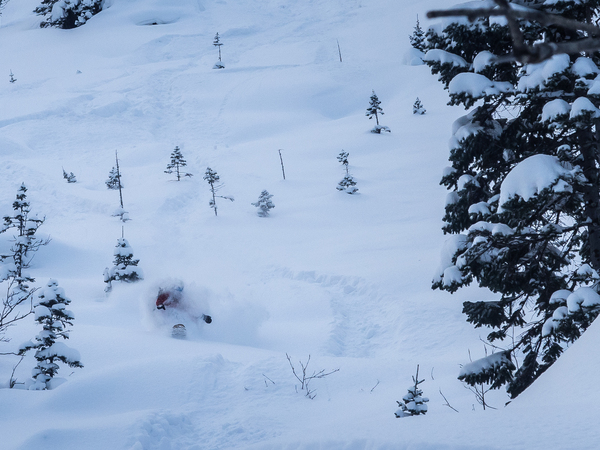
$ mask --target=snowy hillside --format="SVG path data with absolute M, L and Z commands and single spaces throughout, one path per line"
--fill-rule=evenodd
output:
M 0 215 L 10 214 L 18 187 L 25 182 L 32 211 L 47 219 L 38 232 L 52 239 L 38 251 L 30 271 L 40 288 L 52 277 L 65 291 L 75 317 L 68 345 L 79 350 L 84 369 L 61 366 L 58 375 L 67 381 L 52 390 L 5 389 L 19 357 L 0 357 L 0 424 L 3 449 L 323 449 L 596 449 L 600 436 L 597 425 L 600 327 L 596 323 L 533 387 L 507 406 L 506 392 L 489 392 L 488 401 L 496 410 L 484 410 L 456 378 L 462 364 L 485 355 L 480 335 L 461 315 L 463 300 L 493 299 L 492 294 L 471 287 L 452 295 L 430 289 L 444 240 L 440 227 L 446 193 L 438 184 L 447 160 L 451 124 L 464 111 L 447 106 L 447 94 L 426 67 L 404 64 L 416 16 L 446 2 L 391 0 L 105 0 L 105 9 L 78 29 L 39 29 L 40 18 L 32 13 L 40 0 L 10 0 L 0 16 Z M 145 277 L 140 283 L 114 283 L 110 295 L 104 293 L 103 270 L 112 265 L 114 248 L 123 232 Z M 425 382 L 420 386 L 430 399 L 426 416 L 395 419 L 396 404 L 406 393 L 418 364 Z M 32 316 L 9 330 L 0 352 L 12 352 L 40 331 Z M 105 186 L 117 150 L 119 155 L 124 206 L 132 220 L 124 224 L 112 215 L 119 205 L 119 193 Z M 308 372 L 340 370 L 310 383 L 316 397 L 308 399 L 293 374 L 286 353 L 297 369 L 310 358 Z M 183 284 L 183 309 L 157 310 L 155 302 L 160 287 Z M 376 135 L 365 113 L 374 89 L 385 113 L 379 120 L 392 132 Z M 203 176 L 208 166 L 217 172 L 223 185 L 218 195 L 235 197 L 235 202 L 217 197 L 218 217 L 208 205 L 212 195 Z M 336 157 L 344 149 L 359 192 L 350 196 L 335 189 L 346 173 Z M 164 173 L 174 147 L 179 146 L 192 178 Z M 267 189 L 275 206 L 268 217 L 259 217 L 253 203 Z M 14 371 L 18 383 L 29 379 L 35 360 L 30 353 Z M 219 53 L 212 44 L 216 31 L 221 35 L 224 70 L 212 70 Z M 172 325 L 185 324 L 187 339 L 171 338 Z M 427 114 L 413 116 L 412 105 L 419 96 Z M 78 183 L 66 183 L 61 169 L 75 173 Z M 210 325 L 199 319 L 204 313 L 213 317 Z M 287 177 L 283 181 L 279 149 Z M 17 81 L 9 84 L 11 70 Z

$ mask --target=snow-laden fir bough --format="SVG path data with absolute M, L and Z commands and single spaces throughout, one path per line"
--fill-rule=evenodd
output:
M 45 17 L 40 24 L 41 28 L 49 27 L 53 27 L 65 29 L 71 29 L 85 24 L 93 15 L 98 14 L 102 9 L 104 0 L 43 0 L 39 6 L 35 8 L 34 13 Z

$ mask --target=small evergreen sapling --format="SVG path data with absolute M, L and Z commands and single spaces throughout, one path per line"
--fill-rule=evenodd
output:
M 257 214 L 261 217 L 267 217 L 269 214 L 269 210 L 275 207 L 271 199 L 274 195 L 269 194 L 267 190 L 263 190 L 260 195 L 256 203 L 250 203 L 254 206 L 258 208 Z
M 184 159 L 178 146 L 176 146 L 174 150 L 171 154 L 171 161 L 167 166 L 164 172 L 168 174 L 175 173 L 178 181 L 180 181 L 182 176 L 190 177 L 193 175 L 190 173 L 185 173 L 180 170 L 187 165 L 186 160 Z
M 9 229 L 14 229 L 18 232 L 14 238 L 14 243 L 10 250 L 10 255 L 0 255 L 1 261 L 11 257 L 12 261 L 8 270 L 9 276 L 15 278 L 18 283 L 22 276 L 24 281 L 34 281 L 23 275 L 23 269 L 28 268 L 33 257 L 32 253 L 36 252 L 40 247 L 49 243 L 51 239 L 42 239 L 34 236 L 38 229 L 44 222 L 45 218 L 40 218 L 36 215 L 30 216 L 30 204 L 27 199 L 27 190 L 26 185 L 22 184 L 13 203 L 14 216 L 4 216 L 4 225 L 0 231 L 3 232 Z
M 422 104 L 422 103 L 418 97 L 417 97 L 415 102 L 413 105 L 413 114 L 418 114 L 422 115 L 426 113 L 426 111 Z
M 348 156 L 350 155 L 342 150 L 337 158 L 340 163 L 344 166 L 346 174 L 344 178 L 338 183 L 337 190 L 350 194 L 355 194 L 359 189 L 355 187 L 357 183 L 354 181 L 353 177 L 349 173 L 349 167 Z
M 410 43 L 412 47 L 422 52 L 426 51 L 425 50 L 426 40 L 426 36 L 424 30 L 420 26 L 419 20 L 417 15 L 416 27 L 415 25 L 413 33 L 409 38 Z
M 69 339 L 69 333 L 68 326 L 73 326 L 74 314 L 65 308 L 72 302 L 66 297 L 63 289 L 59 287 L 57 281 L 50 279 L 45 288 L 42 289 L 38 295 L 38 301 L 34 308 L 35 320 L 43 326 L 43 330 L 32 340 L 20 346 L 19 354 L 24 355 L 28 350 L 36 349 L 35 357 L 38 365 L 32 370 L 32 376 L 34 383 L 29 386 L 29 390 L 38 390 L 51 389 L 51 381 L 57 374 L 59 367 L 57 363 L 61 362 L 71 367 L 83 367 L 80 361 L 80 353 L 66 345 L 58 339 Z
M 396 418 L 426 414 L 428 408 L 426 404 L 429 400 L 428 398 L 422 396 L 423 392 L 419 387 L 419 386 L 425 379 L 419 380 L 418 378 L 419 366 L 417 366 L 416 376 L 412 377 L 414 384 L 408 388 L 408 393 L 403 397 L 402 402 L 397 401 L 399 408 L 395 413 Z
M 105 183 L 108 189 L 113 190 L 118 190 L 118 189 L 122 188 L 121 181 L 121 176 L 116 167 L 113 167 L 109 173 L 109 176 Z
M 379 115 L 385 115 L 380 105 L 381 103 L 378 98 L 373 89 L 371 99 L 365 115 L 371 120 L 374 116 L 376 121 L 376 126 L 370 131 L 373 133 L 380 134 L 385 131 L 390 132 L 392 131 L 386 126 L 381 126 L 379 123 Z
M 130 220 L 128 213 L 124 208 L 122 192 L 123 184 L 122 186 L 120 169 L 118 157 L 118 153 L 119 152 L 115 151 L 115 155 L 116 165 L 111 170 L 109 174 L 109 179 L 105 183 L 108 189 L 119 190 L 119 195 L 120 205 L 117 209 L 112 215 L 116 217 L 119 217 L 121 221 L 125 222 Z
M 76 177 L 73 173 L 73 172 L 68 173 L 63 169 L 62 168 L 63 174 L 63 178 L 69 183 L 76 183 L 77 181 Z
M 105 288 L 105 292 L 109 293 L 112 289 L 112 281 L 134 282 L 144 279 L 141 271 L 137 266 L 139 262 L 139 259 L 133 259 L 133 251 L 126 238 L 119 238 L 114 251 L 115 258 L 111 269 L 106 268 L 104 272 L 104 282 L 108 284 Z
M 225 68 L 224 64 L 222 63 L 221 52 L 221 48 L 220 48 L 223 44 L 220 39 L 219 33 L 217 32 L 214 38 L 213 45 L 218 48 L 218 53 L 219 57 L 218 61 L 214 64 L 213 69 L 221 69 Z
M 215 215 L 216 216 L 218 215 L 217 212 L 216 198 L 220 198 L 227 199 L 233 202 L 235 198 L 228 196 L 220 196 L 215 194 L 223 185 L 219 183 L 220 178 L 216 172 L 209 167 L 208 166 L 203 179 L 209 184 L 212 198 L 209 202 L 209 206 L 214 209 Z
M 9 76 L 10 76 L 9 82 L 10 80 L 10 83 L 15 83 L 17 80 L 14 76 L 11 69 Z
M 24 271 L 28 268 L 34 253 L 42 246 L 50 242 L 49 238 L 43 239 L 35 236 L 37 229 L 43 224 L 45 219 L 40 219 L 36 216 L 30 216 L 30 206 L 26 194 L 27 188 L 22 184 L 13 203 L 14 216 L 4 216 L 4 224 L 0 229 L 0 233 L 6 232 L 11 229 L 16 230 L 13 240 L 13 244 L 7 252 L 0 255 L 0 261 L 3 265 L 0 269 L 0 282 L 7 282 L 6 297 L 2 299 L 2 304 L 0 308 L 0 342 L 5 341 L 4 336 L 7 328 L 26 317 L 32 312 L 30 307 L 27 311 L 22 307 L 30 302 L 36 289 L 29 287 L 35 280 Z

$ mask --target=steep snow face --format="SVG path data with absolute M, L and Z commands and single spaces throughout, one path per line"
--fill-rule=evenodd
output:
M 40 18 L 32 13 L 40 0 L 8 1 L 0 19 L 0 214 L 10 213 L 15 191 L 25 181 L 32 208 L 47 220 L 37 233 L 53 239 L 35 255 L 30 271 L 38 288 L 50 277 L 59 279 L 76 317 L 68 343 L 78 354 L 55 347 L 52 352 L 83 359 L 85 368 L 62 371 L 47 392 L 0 389 L 3 449 L 280 449 L 390 449 L 595 448 L 597 441 L 595 373 L 578 360 L 544 373 L 545 389 L 504 407 L 505 392 L 488 392 L 487 401 L 499 410 L 482 412 L 471 393 L 456 380 L 461 364 L 468 363 L 468 347 L 479 335 L 461 315 L 462 301 L 496 298 L 491 292 L 468 288 L 455 297 L 429 289 L 445 238 L 440 231 L 446 192 L 437 184 L 448 157 L 447 142 L 460 111 L 447 107 L 447 96 L 426 67 L 404 65 L 402 56 L 410 51 L 407 37 L 426 10 L 448 6 L 440 0 L 417 2 L 390 0 L 265 0 L 213 1 L 105 0 L 103 11 L 75 30 L 39 29 Z M 112 265 L 115 239 L 127 239 L 144 269 L 144 280 L 133 284 L 115 283 L 109 295 L 104 294 L 103 269 Z M 419 363 L 425 381 L 419 386 L 430 400 L 427 415 L 398 421 L 393 415 Z M 392 133 L 373 135 L 364 113 L 373 89 L 377 92 Z M 218 218 L 209 207 L 211 194 L 201 175 L 211 166 L 224 184 L 218 194 L 235 197 L 235 202 L 220 202 Z M 348 171 L 360 187 L 360 195 L 341 195 L 335 188 L 343 175 L 336 157 L 342 149 L 352 154 Z M 291 371 L 286 352 L 297 369 L 309 363 L 307 373 L 340 370 L 310 383 L 317 397 L 310 401 Z M 2 353 L 38 334 L 33 315 L 9 330 L 11 341 L 0 343 Z M 176 182 L 163 173 L 174 147 L 179 146 L 193 175 Z M 117 149 L 128 221 L 111 216 L 120 204 L 119 192 L 104 184 L 114 164 Z M 183 288 L 178 308 L 156 309 L 158 290 L 175 284 Z M 252 204 L 264 190 L 274 195 L 277 206 L 261 219 Z M 583 404 L 567 396 L 547 396 L 564 388 L 564 379 L 578 380 Z M 30 354 L 14 370 L 17 384 L 30 378 L 35 362 Z M 449 250 L 462 242 L 450 242 L 438 272 L 459 275 Z M 6 388 L 17 359 L 1 357 L 0 384 Z M 219 54 L 212 40 L 219 31 L 224 70 L 212 70 Z M 454 140 L 478 132 L 458 120 Z M 427 109 L 427 115 L 413 115 L 411 107 L 417 95 Z M 172 329 L 184 324 L 187 339 L 172 339 Z M 594 347 L 593 335 L 567 351 Z M 66 183 L 62 170 L 76 174 L 78 183 Z M 0 234 L 2 253 L 14 237 Z M 484 348 L 470 348 L 475 360 L 484 356 Z M 441 391 L 458 413 L 445 406 Z M 576 70 L 594 70 L 583 61 Z M 592 355 L 585 363 L 597 367 Z

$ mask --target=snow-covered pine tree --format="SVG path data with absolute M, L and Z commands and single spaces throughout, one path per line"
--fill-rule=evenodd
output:
M 71 29 L 83 25 L 94 15 L 100 12 L 102 9 L 103 0 L 42 0 L 41 4 L 33 11 L 37 14 L 44 16 L 44 20 L 40 24 L 40 28 L 53 27 L 65 29 Z
M 14 83 L 18 80 L 14 77 L 14 73 L 13 75 L 12 70 L 10 70 L 9 78 L 10 77 L 9 81 L 10 83 Z
M 68 173 L 63 169 L 62 168 L 63 174 L 63 178 L 69 183 L 76 183 L 77 181 L 76 177 L 73 173 L 73 172 Z
M 119 217 L 122 222 L 130 220 L 128 213 L 124 208 L 122 190 L 123 187 L 118 156 L 118 152 L 116 149 L 115 154 L 115 158 L 116 164 L 111 170 L 109 174 L 109 179 L 105 183 L 108 189 L 119 190 L 119 195 L 120 205 L 111 216 Z
M 415 24 L 414 30 L 411 36 L 409 36 L 409 40 L 412 47 L 418 50 L 424 51 L 426 43 L 426 38 L 425 33 L 421 27 L 420 28 L 420 23 L 417 14 L 416 26 Z
M 422 115 L 426 113 L 426 111 L 422 104 L 422 103 L 418 97 L 417 97 L 415 102 L 413 105 L 413 114 L 418 114 Z
M 29 302 L 35 290 L 29 286 L 35 281 L 26 271 L 35 253 L 40 247 L 49 243 L 50 239 L 44 239 L 36 236 L 37 229 L 43 224 L 45 219 L 41 219 L 36 215 L 30 217 L 30 205 L 27 199 L 27 188 L 22 184 L 13 203 L 14 216 L 4 216 L 4 224 L 0 229 L 0 234 L 14 229 L 13 243 L 8 252 L 0 255 L 0 261 L 2 265 L 0 269 L 0 282 L 7 282 L 6 297 L 2 299 L 2 307 L 0 313 L 0 342 L 4 339 L 6 329 L 31 313 L 31 308 L 26 310 L 22 307 Z
M 446 170 L 441 182 L 450 190 L 446 204 L 444 232 L 452 234 L 443 251 L 443 260 L 432 287 L 452 292 L 474 281 L 496 294 L 492 301 L 463 302 L 463 311 L 474 326 L 489 328 L 488 341 L 506 350 L 503 357 L 478 366 L 494 368 L 480 373 L 471 372 L 465 380 L 469 385 L 483 378 L 495 387 L 506 383 L 510 397 L 516 397 L 553 364 L 569 343 L 577 339 L 599 312 L 600 230 L 600 138 L 597 132 L 600 121 L 600 81 L 595 81 L 599 73 L 600 54 L 555 55 L 542 63 L 525 65 L 509 62 L 494 64 L 494 55 L 505 55 L 514 51 L 508 28 L 500 21 L 480 18 L 471 23 L 460 19 L 440 31 L 428 29 L 425 61 L 449 91 L 451 104 L 474 109 L 454 123 L 450 155 L 452 166 Z M 524 20 L 521 25 L 526 45 L 532 46 L 536 42 L 574 42 L 586 38 L 586 33 Z M 520 4 L 588 23 L 600 13 L 599 1 L 541 3 L 527 0 Z M 589 306 L 584 318 L 576 313 L 583 297 Z
M 19 352 L 20 356 L 32 349 L 36 350 L 35 357 L 38 362 L 32 372 L 33 384 L 29 386 L 29 390 L 38 390 L 51 389 L 51 381 L 57 374 L 59 367 L 57 363 L 61 362 L 71 367 L 83 367 L 79 352 L 65 345 L 59 338 L 68 339 L 70 331 L 67 326 L 73 326 L 74 314 L 65 308 L 72 302 L 65 295 L 64 290 L 58 286 L 57 281 L 50 279 L 46 286 L 38 293 L 38 301 L 34 308 L 35 320 L 43 326 L 43 330 L 32 340 L 21 345 Z
M 142 271 L 137 267 L 139 259 L 133 259 L 133 250 L 129 244 L 128 240 L 124 238 L 118 238 L 114 253 L 113 268 L 106 268 L 104 272 L 104 282 L 108 284 L 105 288 L 105 292 L 110 292 L 112 288 L 112 281 L 135 282 L 143 279 Z
M 9 265 L 8 274 L 18 280 L 22 277 L 26 278 L 23 273 L 23 269 L 28 268 L 34 253 L 42 246 L 48 244 L 50 240 L 37 237 L 36 233 L 38 229 L 44 222 L 46 218 L 40 218 L 36 215 L 30 215 L 30 204 L 27 199 L 27 188 L 23 182 L 17 193 L 16 199 L 13 203 L 14 216 L 4 216 L 4 224 L 0 232 L 4 232 L 14 228 L 16 232 L 9 254 L 0 255 L 0 259 L 10 261 Z
M 423 397 L 423 392 L 418 386 L 426 380 L 418 380 L 419 366 L 417 366 L 416 376 L 412 376 L 413 384 L 408 389 L 408 393 L 403 397 L 402 402 L 397 401 L 399 408 L 395 413 L 396 418 L 400 418 L 408 416 L 422 415 L 426 414 L 428 407 L 426 403 L 430 400 L 426 397 Z
M 114 167 L 110 170 L 108 178 L 105 182 L 106 185 L 108 189 L 113 190 L 117 190 L 121 188 L 122 188 L 121 181 L 121 176 L 116 167 Z
M 376 121 L 376 126 L 370 131 L 373 133 L 379 134 L 383 131 L 391 132 L 391 130 L 386 126 L 381 126 L 379 123 L 379 115 L 384 115 L 383 109 L 380 106 L 381 103 L 378 98 L 373 89 L 371 99 L 365 115 L 371 120 L 374 116 Z
M 346 174 L 342 180 L 338 183 L 337 190 L 350 194 L 355 194 L 359 189 L 355 187 L 357 183 L 354 181 L 353 177 L 349 173 L 349 163 L 348 159 L 349 153 L 342 150 L 337 158 L 340 163 L 344 166 Z
M 228 196 L 220 196 L 215 193 L 224 185 L 219 184 L 220 178 L 218 174 L 209 167 L 208 166 L 203 179 L 209 184 L 212 198 L 209 202 L 209 206 L 214 209 L 215 215 L 218 216 L 217 211 L 216 198 L 220 198 L 227 199 L 233 202 L 235 198 Z
M 261 217 L 267 217 L 271 208 L 272 210 L 275 206 L 271 200 L 272 196 L 267 190 L 263 190 L 260 195 L 256 203 L 250 203 L 254 206 L 258 208 L 257 214 Z
M 224 44 L 221 41 L 218 31 L 215 36 L 213 41 L 213 45 L 218 48 L 218 61 L 214 64 L 213 69 L 221 69 L 225 68 L 224 64 L 222 62 L 221 53 L 221 49 L 220 47 Z
M 186 160 L 184 159 L 178 146 L 176 146 L 174 150 L 171 154 L 171 159 L 164 172 L 168 174 L 175 173 L 179 182 L 182 176 L 190 177 L 193 175 L 190 173 L 185 173 L 180 170 L 187 165 Z

